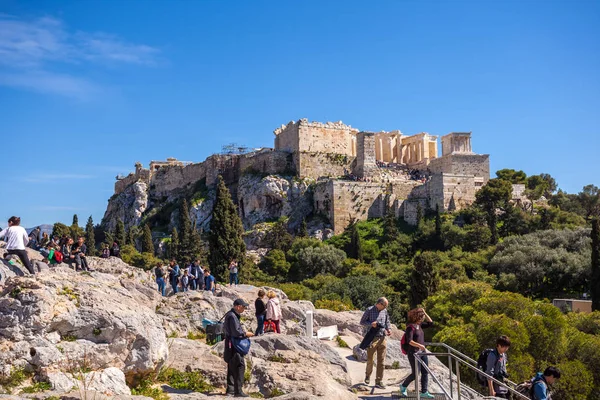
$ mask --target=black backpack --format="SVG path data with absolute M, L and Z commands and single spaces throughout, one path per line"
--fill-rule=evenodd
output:
M 484 350 L 480 353 L 480 354 L 477 361 L 477 365 L 478 369 L 484 372 L 486 371 L 487 367 L 487 361 L 489 354 L 495 351 L 495 349 L 489 348 Z M 479 373 L 475 373 L 478 381 L 481 385 L 487 385 L 487 377 Z

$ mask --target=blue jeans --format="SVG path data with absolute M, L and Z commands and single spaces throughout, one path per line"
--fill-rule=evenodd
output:
M 257 324 L 258 324 L 257 328 L 255 332 L 255 336 L 260 335 L 261 335 L 265 332 L 263 332 L 264 327 L 265 315 L 263 314 L 257 316 Z
M 237 284 L 238 286 L 238 273 L 231 273 L 230 271 L 229 278 L 229 282 L 231 286 L 234 282 L 236 286 Z
M 177 276 L 173 277 L 171 277 L 171 283 L 170 281 L 173 291 L 173 293 L 177 293 L 178 291 L 178 282 L 179 280 Z
M 163 277 L 157 277 L 156 280 L 156 282 L 158 286 L 158 290 L 164 297 L 166 294 L 166 285 L 165 281 Z

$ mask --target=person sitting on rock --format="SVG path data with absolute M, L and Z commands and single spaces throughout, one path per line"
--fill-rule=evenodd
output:
M 72 252 L 75 256 L 77 268 L 85 271 L 89 271 L 89 269 L 86 256 L 87 252 L 87 247 L 85 243 L 85 237 L 79 237 L 77 243 L 76 243 Z
M 80 247 L 78 247 L 79 243 L 75 245 L 72 238 L 68 237 L 65 244 L 62 246 L 63 262 L 64 262 L 70 265 L 74 265 L 75 271 L 83 269 L 83 264 Z M 85 261 L 85 270 L 87 270 L 87 261 Z M 85 259 L 85 253 L 83 257 Z
M 204 289 L 205 291 L 209 291 L 215 294 L 216 286 L 215 278 L 212 276 L 210 271 L 207 267 L 204 271 Z
M 276 293 L 270 289 L 267 294 L 268 299 L 266 307 L 266 319 L 273 322 L 275 324 L 275 328 L 277 333 L 281 333 L 280 328 L 280 322 L 282 315 L 279 300 Z
M 374 364 L 375 353 L 377 353 L 377 363 L 375 387 L 383 390 L 386 387 L 383 382 L 384 366 L 387 348 L 387 342 L 386 337 L 391 334 L 391 325 L 389 315 L 387 311 L 388 301 L 385 297 L 381 297 L 377 301 L 375 305 L 367 308 L 362 317 L 360 323 L 361 325 L 369 328 L 368 336 L 371 341 L 366 348 L 367 350 L 367 361 L 365 377 L 365 382 L 368 386 L 370 379 Z
M 106 243 L 106 245 L 104 245 L 102 251 L 101 258 L 109 258 L 111 254 L 111 252 L 109 247 Z
M 50 241 L 50 240 L 49 236 L 47 232 L 43 232 L 42 237 L 39 244 L 40 248 L 45 248 L 49 245 Z
M 0 239 L 4 238 L 7 243 L 6 247 L 7 253 L 16 255 L 31 274 L 34 274 L 35 272 L 27 254 L 26 247 L 29 241 L 29 239 L 25 229 L 20 226 L 21 217 L 11 216 L 8 221 L 8 227 L 4 229 L 0 232 Z
M 169 280 L 174 294 L 178 293 L 178 288 L 180 273 L 180 268 L 177 263 L 175 259 L 172 259 L 169 264 L 168 268 L 169 274 Z
M 28 247 L 32 248 L 37 250 L 39 245 L 40 239 L 40 235 L 39 237 L 41 230 L 39 226 L 34 229 L 33 229 L 29 235 L 29 240 Z
M 112 256 L 120 258 L 121 257 L 120 252 L 120 248 L 117 242 L 115 241 L 114 240 L 111 250 L 111 254 Z
M 232 339 L 241 339 L 254 336 L 253 332 L 246 332 L 243 328 L 240 321 L 241 314 L 245 311 L 248 305 L 243 299 L 239 298 L 233 302 L 233 308 L 225 315 L 224 320 L 223 327 L 225 335 L 224 348 L 224 359 L 227 364 L 227 385 L 226 394 L 236 397 L 250 397 L 243 390 L 245 367 L 244 355 L 240 354 L 233 345 Z

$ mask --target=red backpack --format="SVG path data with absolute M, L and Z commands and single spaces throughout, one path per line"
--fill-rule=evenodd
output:
M 61 251 L 55 250 L 53 257 L 54 259 L 57 263 L 61 263 L 63 260 L 63 255 Z
M 410 344 L 408 342 L 407 344 L 406 333 L 409 327 L 412 327 L 412 324 L 409 325 L 407 325 L 407 327 L 401 339 L 401 348 L 402 354 L 407 355 Z

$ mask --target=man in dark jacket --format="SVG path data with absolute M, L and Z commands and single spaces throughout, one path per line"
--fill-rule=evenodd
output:
M 240 322 L 240 316 L 246 309 L 249 305 L 242 299 L 239 298 L 234 301 L 232 309 L 225 315 L 223 326 L 225 334 L 224 360 L 228 363 L 227 374 L 227 387 L 226 394 L 232 394 L 236 397 L 249 397 L 243 390 L 245 367 L 244 356 L 237 352 L 233 346 L 232 342 L 232 338 L 241 339 L 254 336 L 253 332 L 246 332 L 243 328 Z

